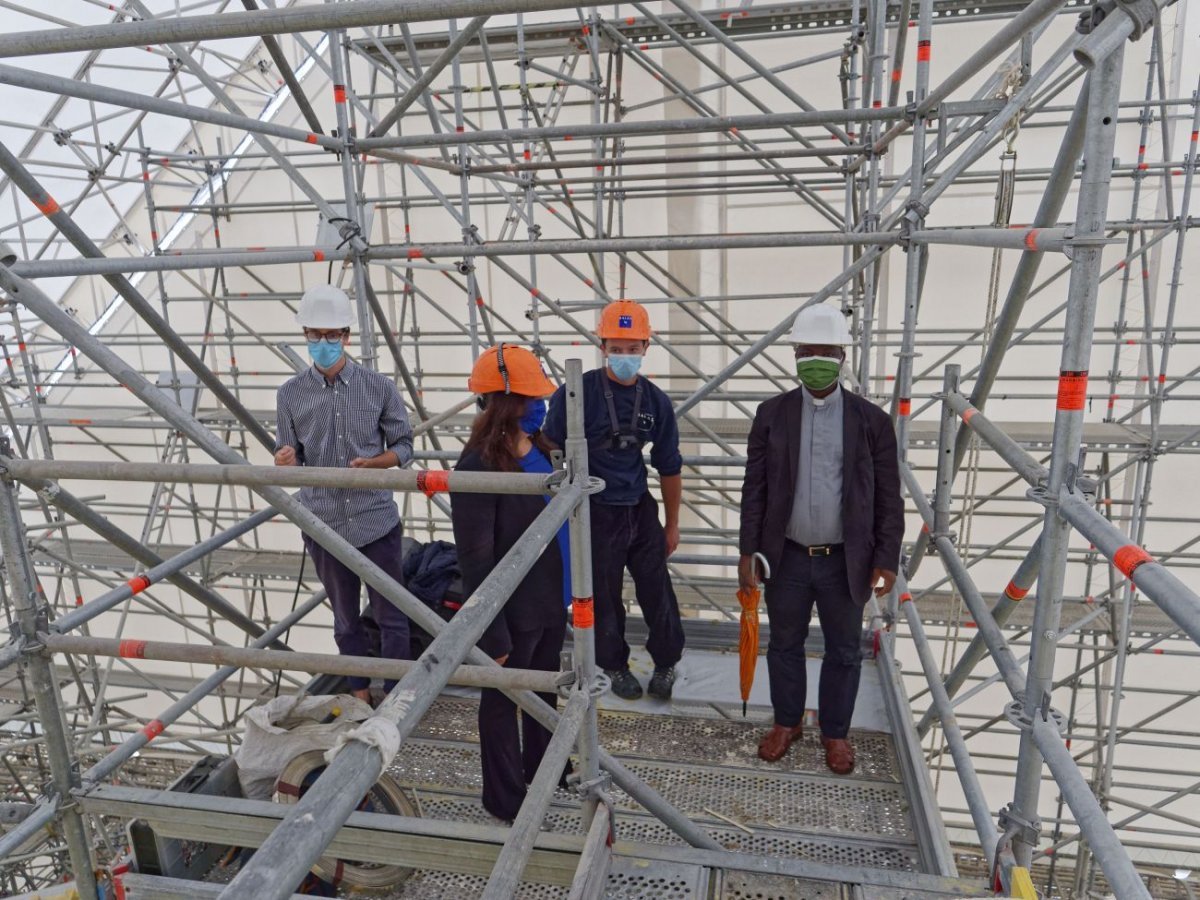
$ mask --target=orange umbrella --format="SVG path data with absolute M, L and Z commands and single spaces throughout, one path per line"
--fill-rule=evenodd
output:
M 743 716 L 747 714 L 747 704 L 754 678 L 757 663 L 759 644 L 759 628 L 758 605 L 761 593 L 757 586 L 748 591 L 740 588 L 736 594 L 741 608 L 739 646 L 739 669 Z M 754 556 L 755 561 L 761 564 L 764 577 L 769 577 L 769 566 L 765 558 L 757 552 Z

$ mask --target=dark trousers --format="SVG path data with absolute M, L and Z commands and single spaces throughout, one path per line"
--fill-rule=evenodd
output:
M 625 637 L 625 610 L 622 597 L 624 571 L 628 567 L 634 582 L 636 599 L 648 628 L 647 648 L 657 668 L 673 666 L 681 659 L 684 639 L 677 599 L 668 573 L 665 531 L 659 520 L 657 503 L 647 491 L 634 506 L 608 505 L 592 500 L 591 521 L 596 661 L 603 669 L 620 670 L 628 665 L 630 649 Z
M 334 613 L 334 638 L 340 653 L 349 656 L 367 656 L 371 647 L 361 620 L 361 582 L 359 577 L 306 534 L 304 542 L 319 579 L 326 590 Z M 367 591 L 373 615 L 380 632 L 382 658 L 411 659 L 409 623 L 408 618 L 373 588 L 368 587 Z M 395 528 L 377 540 L 357 549 L 397 582 L 402 583 L 402 526 L 398 524 Z M 351 690 L 366 689 L 371 681 L 364 677 L 347 677 Z M 385 681 L 385 688 L 389 691 L 397 684 L 395 680 Z
M 551 738 L 551 733 L 530 716 L 518 710 L 515 704 L 499 690 L 482 689 L 478 715 L 483 783 L 482 802 L 485 809 L 499 819 L 514 820 L 525 798 L 527 785 L 532 782 Z M 512 646 L 504 667 L 554 671 L 559 670 L 559 656 L 565 638 L 565 614 L 555 623 L 536 630 L 510 632 Z M 553 708 L 556 704 L 556 694 L 537 694 Z
M 770 631 L 767 655 L 771 697 L 776 724 L 791 728 L 802 723 L 807 689 L 805 645 L 813 608 L 815 604 L 825 643 L 819 686 L 818 716 L 822 734 L 833 739 L 847 737 L 858 690 L 862 660 L 861 641 L 863 606 L 852 599 L 847 577 L 844 554 L 839 548 L 829 556 L 809 556 L 806 549 L 788 540 L 779 565 L 767 585 L 765 595 Z

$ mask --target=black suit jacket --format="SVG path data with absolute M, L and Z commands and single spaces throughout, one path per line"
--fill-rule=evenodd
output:
M 514 495 L 471 493 L 451 493 L 451 517 L 465 595 L 470 596 L 485 580 L 502 557 L 511 549 L 546 506 L 546 500 L 540 495 Z M 511 632 L 537 630 L 565 618 L 562 556 L 556 539 L 552 539 L 479 641 L 478 646 L 494 658 L 508 654 L 512 648 Z M 464 453 L 455 466 L 456 471 L 491 471 L 475 451 Z
M 896 440 L 890 416 L 870 402 L 843 389 L 843 475 L 842 508 L 846 563 L 851 595 L 864 605 L 870 597 L 872 567 L 897 572 L 904 527 L 904 509 L 901 494 Z M 759 406 L 749 435 L 746 470 L 742 494 L 739 550 L 744 556 L 760 551 L 767 559 L 773 572 L 778 571 L 793 503 L 799 462 L 799 444 L 802 416 L 802 387 L 765 401 Z

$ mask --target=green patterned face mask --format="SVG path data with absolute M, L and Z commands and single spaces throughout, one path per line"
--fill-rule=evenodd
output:
M 841 360 L 833 357 L 825 357 L 813 356 L 796 359 L 796 369 L 799 380 L 810 390 L 818 391 L 826 389 L 836 382 L 841 368 Z

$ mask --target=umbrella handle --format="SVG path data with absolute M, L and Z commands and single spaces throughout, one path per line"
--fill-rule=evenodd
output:
M 755 552 L 753 555 L 753 559 L 761 563 L 763 573 L 763 577 L 762 581 L 768 580 L 771 576 L 770 564 L 765 556 L 760 552 Z

